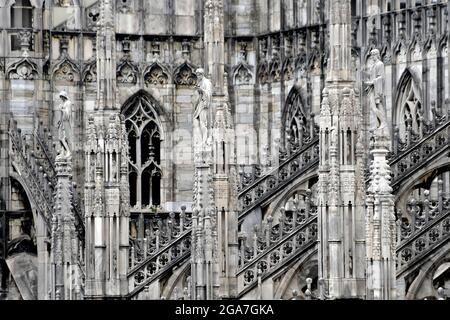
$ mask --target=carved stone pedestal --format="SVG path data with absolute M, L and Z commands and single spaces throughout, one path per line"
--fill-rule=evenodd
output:
M 366 299 L 375 300 L 390 300 L 396 298 L 396 289 L 395 285 L 396 277 L 395 251 L 396 241 L 396 230 L 394 210 L 394 197 L 392 194 L 393 189 L 390 185 L 390 167 L 386 159 L 388 153 L 389 141 L 386 135 L 380 135 L 376 134 L 374 138 L 373 148 L 371 152 L 373 159 L 371 167 L 371 180 L 366 201 L 367 206 L 366 223 L 366 248 L 367 270 L 367 295 Z

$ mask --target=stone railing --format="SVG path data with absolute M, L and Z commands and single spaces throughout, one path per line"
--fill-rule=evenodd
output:
M 391 167 L 392 175 L 392 184 L 394 191 L 400 187 L 401 182 L 408 178 L 413 173 L 420 168 L 427 165 L 431 161 L 437 157 L 450 146 L 450 122 L 446 117 L 442 117 L 434 123 L 429 125 L 423 130 L 420 136 L 413 136 L 411 132 L 407 133 L 406 142 L 400 142 L 397 133 L 394 139 L 395 142 L 394 147 L 395 152 L 390 154 L 388 160 Z
M 36 210 L 42 215 L 50 230 L 50 223 L 54 202 L 54 190 L 55 184 L 52 178 L 56 176 L 55 171 L 47 171 L 48 168 L 44 168 L 33 150 L 32 143 L 28 136 L 22 134 L 21 129 L 17 128 L 17 122 L 11 119 L 9 126 L 10 150 L 10 155 L 13 167 L 17 173 L 23 180 L 24 186 L 28 191 L 28 195 L 32 197 L 31 201 L 36 205 Z
M 400 239 L 397 246 L 397 275 L 400 275 L 430 254 L 430 252 L 446 242 L 450 239 L 450 198 L 444 196 L 442 189 L 442 181 L 438 181 L 438 200 L 431 200 L 427 189 L 423 194 L 422 200 L 412 199 L 408 201 L 406 210 L 407 214 L 400 212 L 400 216 L 397 222 L 398 233 L 396 238 Z
M 241 210 L 240 214 L 240 218 L 244 217 L 250 211 L 274 194 L 310 169 L 318 166 L 319 160 L 319 140 L 317 136 L 308 144 L 304 146 L 280 163 L 280 166 L 256 179 L 250 179 L 252 183 L 246 183 L 242 185 L 239 194 L 239 202 Z
M 288 262 L 299 256 L 303 252 L 317 243 L 317 207 L 313 205 L 310 199 L 311 192 L 308 190 L 305 200 L 305 204 L 304 208 L 298 208 L 298 203 L 294 203 L 294 209 L 288 212 L 281 208 L 277 224 L 274 225 L 272 216 L 267 218 L 267 222 L 263 223 L 261 227 L 255 227 L 255 230 L 250 240 L 251 246 L 247 245 L 247 237 L 244 233 L 239 235 L 239 269 L 237 274 L 238 278 L 238 289 L 241 295 L 255 287 L 258 283 L 259 279 L 264 279 L 280 269 L 286 266 Z
M 174 213 L 170 213 L 167 218 L 156 218 L 145 231 L 145 238 L 130 239 L 130 253 L 128 278 L 129 288 L 129 298 L 135 296 L 142 291 L 155 280 L 169 271 L 177 264 L 184 261 L 190 256 L 191 250 L 191 238 L 192 218 L 190 213 L 185 212 L 184 206 L 179 214 Z
M 18 175 L 22 177 L 24 184 L 37 207 L 37 209 L 44 217 L 49 227 L 54 205 L 54 199 L 55 187 L 57 183 L 56 178 L 55 158 L 56 152 L 52 138 L 47 129 L 43 128 L 42 123 L 38 125 L 32 134 L 22 134 L 21 129 L 17 128 L 17 122 L 12 119 L 9 127 L 10 147 L 11 161 Z M 82 209 L 81 201 L 76 190 L 76 184 L 70 190 L 72 197 L 72 203 L 76 218 L 76 227 L 79 232 L 78 237 L 84 242 L 84 217 Z
M 52 185 L 56 185 L 56 175 L 55 162 L 57 151 L 55 146 L 56 144 L 50 132 L 44 126 L 40 121 L 33 134 L 34 142 L 33 154 L 43 169 L 47 174 Z M 70 190 L 72 198 L 72 207 L 74 211 L 76 219 L 76 228 L 78 231 L 79 238 L 84 242 L 84 234 L 85 230 L 84 221 L 84 214 L 82 200 L 79 196 L 76 185 L 74 182 Z
M 33 151 L 35 156 L 38 160 L 44 169 L 44 171 L 51 175 L 50 178 L 56 185 L 55 176 L 56 178 L 55 158 L 57 154 L 55 147 L 55 143 L 52 136 L 47 128 L 46 129 L 41 121 L 33 133 L 34 142 Z

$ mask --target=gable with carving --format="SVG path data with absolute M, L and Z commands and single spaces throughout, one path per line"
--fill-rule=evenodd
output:
M 80 80 L 80 75 L 78 70 L 78 66 L 72 61 L 68 58 L 65 58 L 54 66 L 52 74 L 52 78 L 57 81 L 61 81 L 76 82 Z
M 18 61 L 13 63 L 9 66 L 7 70 L 7 74 L 9 79 L 32 80 L 36 80 L 39 74 L 37 64 L 32 61 L 28 58 L 23 58 Z
M 157 61 L 152 64 L 145 69 L 144 74 L 144 83 L 147 85 L 165 85 L 169 83 L 169 74 L 166 70 L 166 67 L 162 65 L 158 62 Z
M 176 68 L 174 72 L 174 81 L 176 85 L 185 86 L 194 86 L 197 82 L 197 77 L 195 73 L 195 67 L 191 64 L 187 62 L 186 62 Z
M 138 75 L 138 68 L 131 61 L 127 59 L 124 59 L 118 64 L 117 69 L 117 81 L 121 83 L 136 84 Z

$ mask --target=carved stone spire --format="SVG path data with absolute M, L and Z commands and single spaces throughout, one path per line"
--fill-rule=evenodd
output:
M 117 297 L 128 293 L 127 273 L 128 269 L 129 223 L 129 195 L 127 153 L 128 149 L 124 118 L 120 115 L 120 111 L 116 104 L 116 88 L 115 7 L 115 2 L 111 0 L 101 0 L 96 42 L 97 76 L 97 97 L 95 110 L 89 119 L 86 135 L 88 139 L 85 151 L 85 204 L 87 236 L 86 243 L 87 269 L 86 296 L 91 298 Z
M 230 182 L 229 175 L 230 169 L 236 174 L 234 166 L 234 145 L 235 135 L 232 122 L 232 118 L 228 109 L 227 79 L 224 70 L 224 23 L 223 2 L 219 0 L 207 0 L 205 3 L 204 30 L 205 60 L 206 74 L 210 75 L 212 86 L 212 96 L 209 111 L 210 121 L 207 126 L 210 137 L 203 145 L 201 157 L 195 157 L 194 196 L 194 205 L 192 238 L 192 255 L 191 266 L 192 296 L 198 299 L 216 299 L 220 296 L 229 296 L 236 295 L 235 290 L 237 286 L 231 282 L 227 275 L 235 275 L 237 263 L 232 257 L 237 257 L 237 249 L 234 245 L 237 241 L 238 217 L 236 204 L 231 201 L 231 188 L 235 187 L 234 180 Z M 227 290 L 223 290 L 222 284 L 229 283 Z M 194 154 L 199 154 L 196 150 L 194 145 Z M 203 97 L 210 96 L 203 93 Z M 229 229 L 223 228 L 226 224 Z M 228 238 L 228 242 L 223 241 Z
M 330 2 L 330 10 L 329 14 L 330 20 L 330 44 L 329 71 L 327 81 L 350 81 L 354 79 L 352 67 L 352 59 L 351 52 L 352 48 L 351 25 L 351 5 L 349 0 L 334 0 Z
M 214 89 L 214 93 L 219 94 L 224 94 L 224 23 L 223 0 L 207 0 L 205 3 L 204 30 L 205 56 L 205 61 L 207 62 L 206 69 L 207 74 L 210 74 Z
M 115 100 L 116 74 L 116 58 L 114 20 L 114 5 L 111 0 L 100 0 L 100 17 L 98 23 L 96 44 L 97 64 L 97 108 L 101 110 L 106 109 L 116 109 Z
M 364 185 L 362 165 L 363 165 L 363 154 L 356 146 L 362 135 L 362 116 L 359 100 L 359 93 L 355 88 L 353 72 L 351 68 L 351 13 L 349 0 L 330 1 L 330 60 L 329 65 L 330 69 L 323 94 L 320 120 L 320 148 L 319 183 L 319 271 L 320 284 L 328 287 L 329 296 L 335 298 L 363 298 L 365 294 L 365 276 L 364 191 L 361 187 Z
M 389 300 L 396 299 L 396 265 L 395 261 L 396 237 L 396 227 L 394 209 L 394 197 L 392 194 L 393 189 L 390 184 L 390 167 L 386 159 L 390 142 L 388 136 L 383 136 L 375 134 L 371 152 L 373 156 L 372 164 L 370 168 L 371 174 L 371 179 L 367 197 L 366 232 L 367 283 L 367 299 L 376 300 Z
M 78 253 L 80 248 L 78 247 L 77 234 L 75 228 L 75 213 L 73 205 L 73 191 L 72 177 L 71 156 L 64 158 L 59 158 L 56 162 L 56 176 L 57 182 L 55 192 L 55 206 L 52 221 L 52 249 L 54 253 L 53 262 L 55 269 L 55 298 L 63 300 L 73 300 L 79 298 L 75 292 L 76 288 L 82 286 L 80 274 Z

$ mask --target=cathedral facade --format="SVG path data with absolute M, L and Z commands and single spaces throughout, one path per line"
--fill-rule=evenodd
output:
M 375 300 L 414 299 L 445 299 L 450 293 L 450 156 L 449 4 L 447 0 L 179 0 L 150 1 L 134 0 L 0 0 L 0 299 L 80 300 L 85 299 L 364 299 Z

